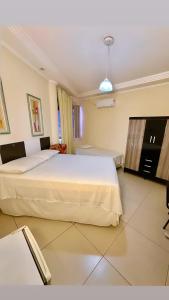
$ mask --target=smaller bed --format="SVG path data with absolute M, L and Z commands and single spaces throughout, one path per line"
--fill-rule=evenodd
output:
M 92 146 L 90 145 L 82 145 L 75 149 L 75 154 L 82 155 L 102 156 L 105 156 L 112 157 L 115 163 L 117 169 L 123 165 L 123 155 L 119 153 L 118 152 L 113 150 L 109 150 Z

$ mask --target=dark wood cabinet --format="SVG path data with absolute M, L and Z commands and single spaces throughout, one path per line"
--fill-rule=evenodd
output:
M 169 169 L 169 155 L 166 154 L 169 152 L 169 143 L 168 144 L 169 136 L 169 125 L 168 121 L 169 117 L 131 117 L 129 120 L 129 126 L 127 143 L 124 170 L 130 172 L 135 173 L 146 178 L 152 179 L 164 182 L 169 180 L 169 170 L 167 176 L 166 171 L 164 172 L 163 168 Z M 134 139 L 131 129 L 131 124 L 138 122 L 138 120 L 144 122 L 144 126 L 142 126 L 142 130 L 140 130 L 139 134 L 141 143 L 140 146 L 140 153 L 138 158 L 137 156 L 138 165 L 137 169 L 133 169 L 129 162 L 128 158 L 132 155 L 136 157 L 137 149 L 132 147 L 129 150 L 128 144 L 132 144 Z M 164 140 L 166 145 L 164 149 L 164 147 Z M 168 147 L 168 149 L 166 152 L 166 147 Z M 131 154 L 135 151 L 136 153 Z M 133 127 L 136 125 L 132 125 Z

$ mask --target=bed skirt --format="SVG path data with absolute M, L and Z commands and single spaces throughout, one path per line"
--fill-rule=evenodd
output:
M 65 221 L 81 223 L 94 225 L 101 226 L 111 226 L 109 225 L 117 226 L 119 223 L 120 215 L 112 211 L 108 211 L 102 207 L 95 207 L 87 205 L 80 205 L 64 204 L 53 201 L 47 201 L 33 200 L 29 201 L 22 199 L 18 199 L 8 199 L 0 200 L 0 208 L 4 214 L 15 216 L 29 216 L 55 220 L 61 221 Z

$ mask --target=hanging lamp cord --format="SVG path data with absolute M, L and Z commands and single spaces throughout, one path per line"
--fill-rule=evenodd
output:
M 106 74 L 106 78 L 109 79 L 109 74 L 110 76 L 109 72 L 110 74 L 109 70 L 109 66 L 110 56 L 110 45 L 107 45 L 108 50 L 107 61 L 107 65 Z

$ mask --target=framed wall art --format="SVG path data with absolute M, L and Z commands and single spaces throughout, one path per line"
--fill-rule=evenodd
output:
M 43 123 L 42 110 L 41 103 L 41 99 L 36 97 L 29 94 L 27 94 L 28 108 L 29 109 L 30 123 L 31 128 L 32 136 L 40 136 L 44 135 Z
M 0 134 L 9 134 L 10 132 L 10 128 L 8 119 L 6 106 L 5 101 L 5 99 L 3 90 L 2 81 L 0 77 Z

